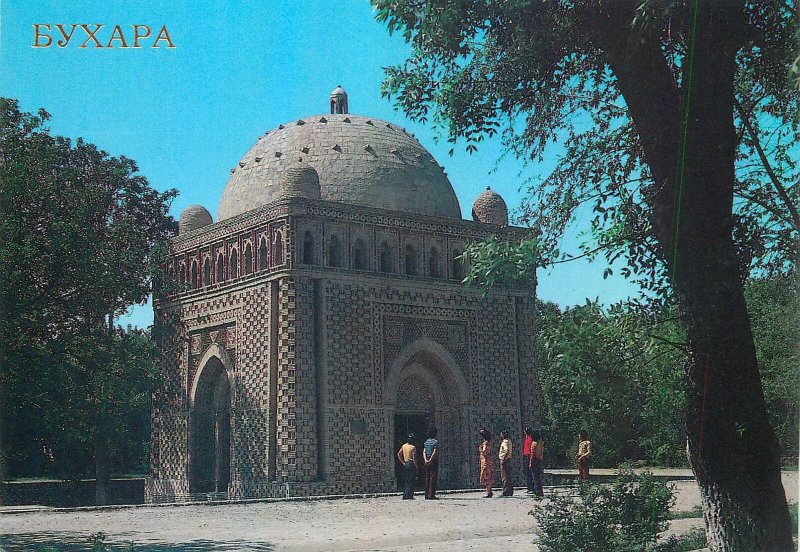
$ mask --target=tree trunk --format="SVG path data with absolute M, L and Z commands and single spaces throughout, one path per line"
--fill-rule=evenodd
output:
M 700 489 L 709 545 L 712 551 L 793 551 L 790 521 L 780 475 L 780 452 L 777 439 L 768 421 L 752 334 L 732 237 L 732 214 L 736 138 L 733 115 L 736 55 L 744 33 L 743 8 L 740 2 L 689 2 L 694 28 L 683 63 L 681 89 L 664 77 L 670 73 L 658 45 L 658 37 L 630 30 L 637 2 L 597 2 L 594 16 L 603 18 L 595 37 L 607 55 L 637 129 L 655 183 L 647 198 L 651 211 L 651 220 L 684 320 L 690 343 L 686 421 L 691 463 Z
M 4 448 L 3 443 L 4 443 L 3 424 L 4 412 L 0 408 L 0 506 L 5 505 L 5 495 L 6 485 L 5 481 L 6 465 Z M 5 400 L 4 395 L 1 399 Z M 3 356 L 2 358 L 7 358 Z
M 684 87 L 687 113 L 683 179 L 679 182 L 673 253 L 670 263 L 672 282 L 682 311 L 692 354 L 688 365 L 687 430 L 691 462 L 701 493 L 708 543 L 712 551 L 793 551 L 790 521 L 780 474 L 780 447 L 768 420 L 751 328 L 733 240 L 733 193 L 735 173 L 736 132 L 733 119 L 737 43 L 736 34 L 744 29 L 726 19 L 736 13 L 717 13 L 705 6 L 699 10 L 692 69 Z M 716 26 L 727 32 L 724 41 L 707 29 Z
M 108 441 L 106 437 L 96 432 L 93 439 L 95 467 L 95 505 L 105 505 L 109 503 L 110 465 L 109 464 Z

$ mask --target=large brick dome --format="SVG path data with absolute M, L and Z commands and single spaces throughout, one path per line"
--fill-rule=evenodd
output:
M 364 206 L 460 219 L 461 212 L 454 190 L 443 170 L 428 151 L 413 137 L 400 127 L 382 120 L 344 113 L 311 116 L 283 125 L 261 137 L 233 170 L 220 202 L 218 219 L 223 220 L 254 209 L 285 196 L 285 173 L 300 162 L 313 168 L 318 175 L 321 199 Z

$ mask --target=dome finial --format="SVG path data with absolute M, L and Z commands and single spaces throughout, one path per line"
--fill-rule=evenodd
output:
M 330 93 L 330 114 L 345 114 L 349 113 L 348 106 L 348 97 L 346 91 L 339 85 Z

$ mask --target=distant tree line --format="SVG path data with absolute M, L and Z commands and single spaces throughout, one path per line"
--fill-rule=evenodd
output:
M 541 388 L 543 428 L 547 445 L 546 464 L 550 467 L 572 467 L 578 429 L 587 428 L 591 433 L 594 449 L 594 466 L 613 467 L 623 462 L 637 462 L 651 466 L 687 466 L 685 418 L 685 369 L 687 358 L 686 338 L 674 308 L 643 309 L 640 305 L 618 304 L 606 309 L 598 303 L 587 300 L 586 304 L 561 310 L 553 303 L 537 303 L 539 380 Z M 745 295 L 750 313 L 769 419 L 778 437 L 782 458 L 796 464 L 800 431 L 800 355 L 797 345 L 800 341 L 800 296 L 797 277 L 789 274 L 749 280 L 745 287 Z

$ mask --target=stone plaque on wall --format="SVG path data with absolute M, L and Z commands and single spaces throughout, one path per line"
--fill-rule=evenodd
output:
M 350 420 L 350 431 L 352 435 L 360 435 L 366 433 L 366 421 L 362 419 Z

